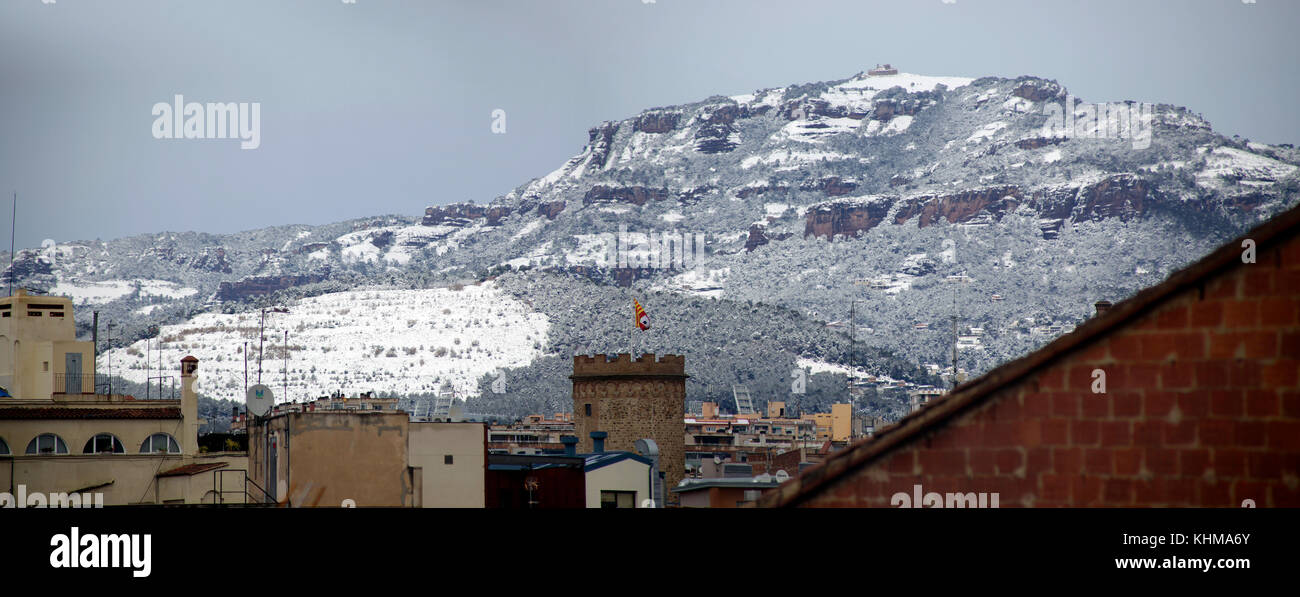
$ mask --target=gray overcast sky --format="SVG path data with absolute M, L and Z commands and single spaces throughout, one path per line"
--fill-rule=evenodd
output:
M 584 146 L 587 128 L 603 120 L 623 119 L 648 108 L 790 84 L 845 78 L 882 61 L 908 72 L 976 77 L 1034 75 L 1056 79 L 1085 101 L 1135 100 L 1183 105 L 1208 118 L 1218 132 L 1270 143 L 1300 143 L 1298 55 L 1300 3 L 1292 0 L 1122 0 L 1089 2 L 1030 0 L 880 0 L 826 1 L 620 0 L 406 1 L 382 0 L 213 0 L 195 1 L 3 0 L 0 17 L 0 207 L 19 192 L 18 247 L 34 247 L 47 237 L 62 241 L 184 230 L 222 233 L 280 224 L 317 224 L 390 212 L 418 216 L 425 206 L 473 199 L 481 204 L 557 167 Z M 261 147 L 242 151 L 237 140 L 154 140 L 152 106 L 177 94 L 196 102 L 261 102 Z M 491 112 L 506 110 L 507 134 L 491 134 Z

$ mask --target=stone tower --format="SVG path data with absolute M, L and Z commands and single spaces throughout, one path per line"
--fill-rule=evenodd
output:
M 574 357 L 573 384 L 574 420 L 580 451 L 589 453 L 593 449 L 591 431 L 603 431 L 608 433 L 605 450 L 634 451 L 636 439 L 652 438 L 660 448 L 660 470 L 665 473 L 665 493 L 672 499 L 669 491 L 685 477 L 684 441 L 685 437 L 685 386 L 684 357 L 679 355 L 664 355 L 657 359 L 654 354 L 645 354 L 633 361 L 631 354 L 623 353 L 612 359 L 603 354 L 593 356 L 579 355 Z

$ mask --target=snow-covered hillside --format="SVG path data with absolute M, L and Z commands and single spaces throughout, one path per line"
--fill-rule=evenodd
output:
M 461 397 L 477 395 L 479 378 L 506 368 L 527 365 L 543 351 L 549 325 L 546 317 L 486 283 L 455 289 L 351 291 L 304 299 L 288 305 L 289 314 L 267 314 L 262 380 L 283 402 L 284 365 L 284 332 L 289 331 L 288 400 L 319 397 L 339 389 L 349 394 L 378 389 L 383 395 L 435 392 L 448 381 Z M 244 342 L 248 342 L 250 385 L 257 379 L 257 338 L 260 310 L 233 314 L 206 313 L 183 324 L 163 326 L 159 340 L 137 342 L 100 358 L 105 368 L 111 357 L 113 373 L 142 384 L 147 376 L 158 376 L 158 345 L 162 351 L 163 375 L 175 375 L 180 358 L 191 354 L 200 360 L 198 391 L 213 398 L 242 399 L 244 388 Z

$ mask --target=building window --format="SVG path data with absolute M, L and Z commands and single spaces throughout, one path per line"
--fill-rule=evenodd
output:
M 49 370 L 49 362 L 44 360 L 43 365 L 43 372 L 48 372 Z
M 158 453 L 164 453 L 177 454 L 181 453 L 180 447 L 176 441 L 171 435 L 164 433 L 155 433 L 146 439 L 141 446 L 140 452 L 145 454 Z
M 83 449 L 83 453 L 88 454 L 110 453 L 119 454 L 126 452 L 120 440 L 111 434 L 107 433 L 100 433 L 88 440 Z
M 447 465 L 452 465 L 453 463 L 453 455 L 447 454 L 449 455 L 444 455 L 444 464 Z
M 0 455 L 10 455 L 10 449 L 8 445 L 4 439 L 0 437 Z
M 601 490 L 601 508 L 635 508 L 635 502 L 636 492 L 632 491 L 611 491 Z
M 586 403 L 588 404 L 585 404 L 585 416 L 591 416 L 592 414 L 592 406 L 590 403 Z
M 30 455 L 45 454 L 68 454 L 69 451 L 65 442 L 57 435 L 50 433 L 44 433 L 31 440 L 27 447 L 25 452 Z

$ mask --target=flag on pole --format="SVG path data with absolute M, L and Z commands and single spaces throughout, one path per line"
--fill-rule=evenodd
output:
M 634 326 L 642 331 L 649 329 L 649 324 L 648 315 L 638 301 L 634 298 Z

